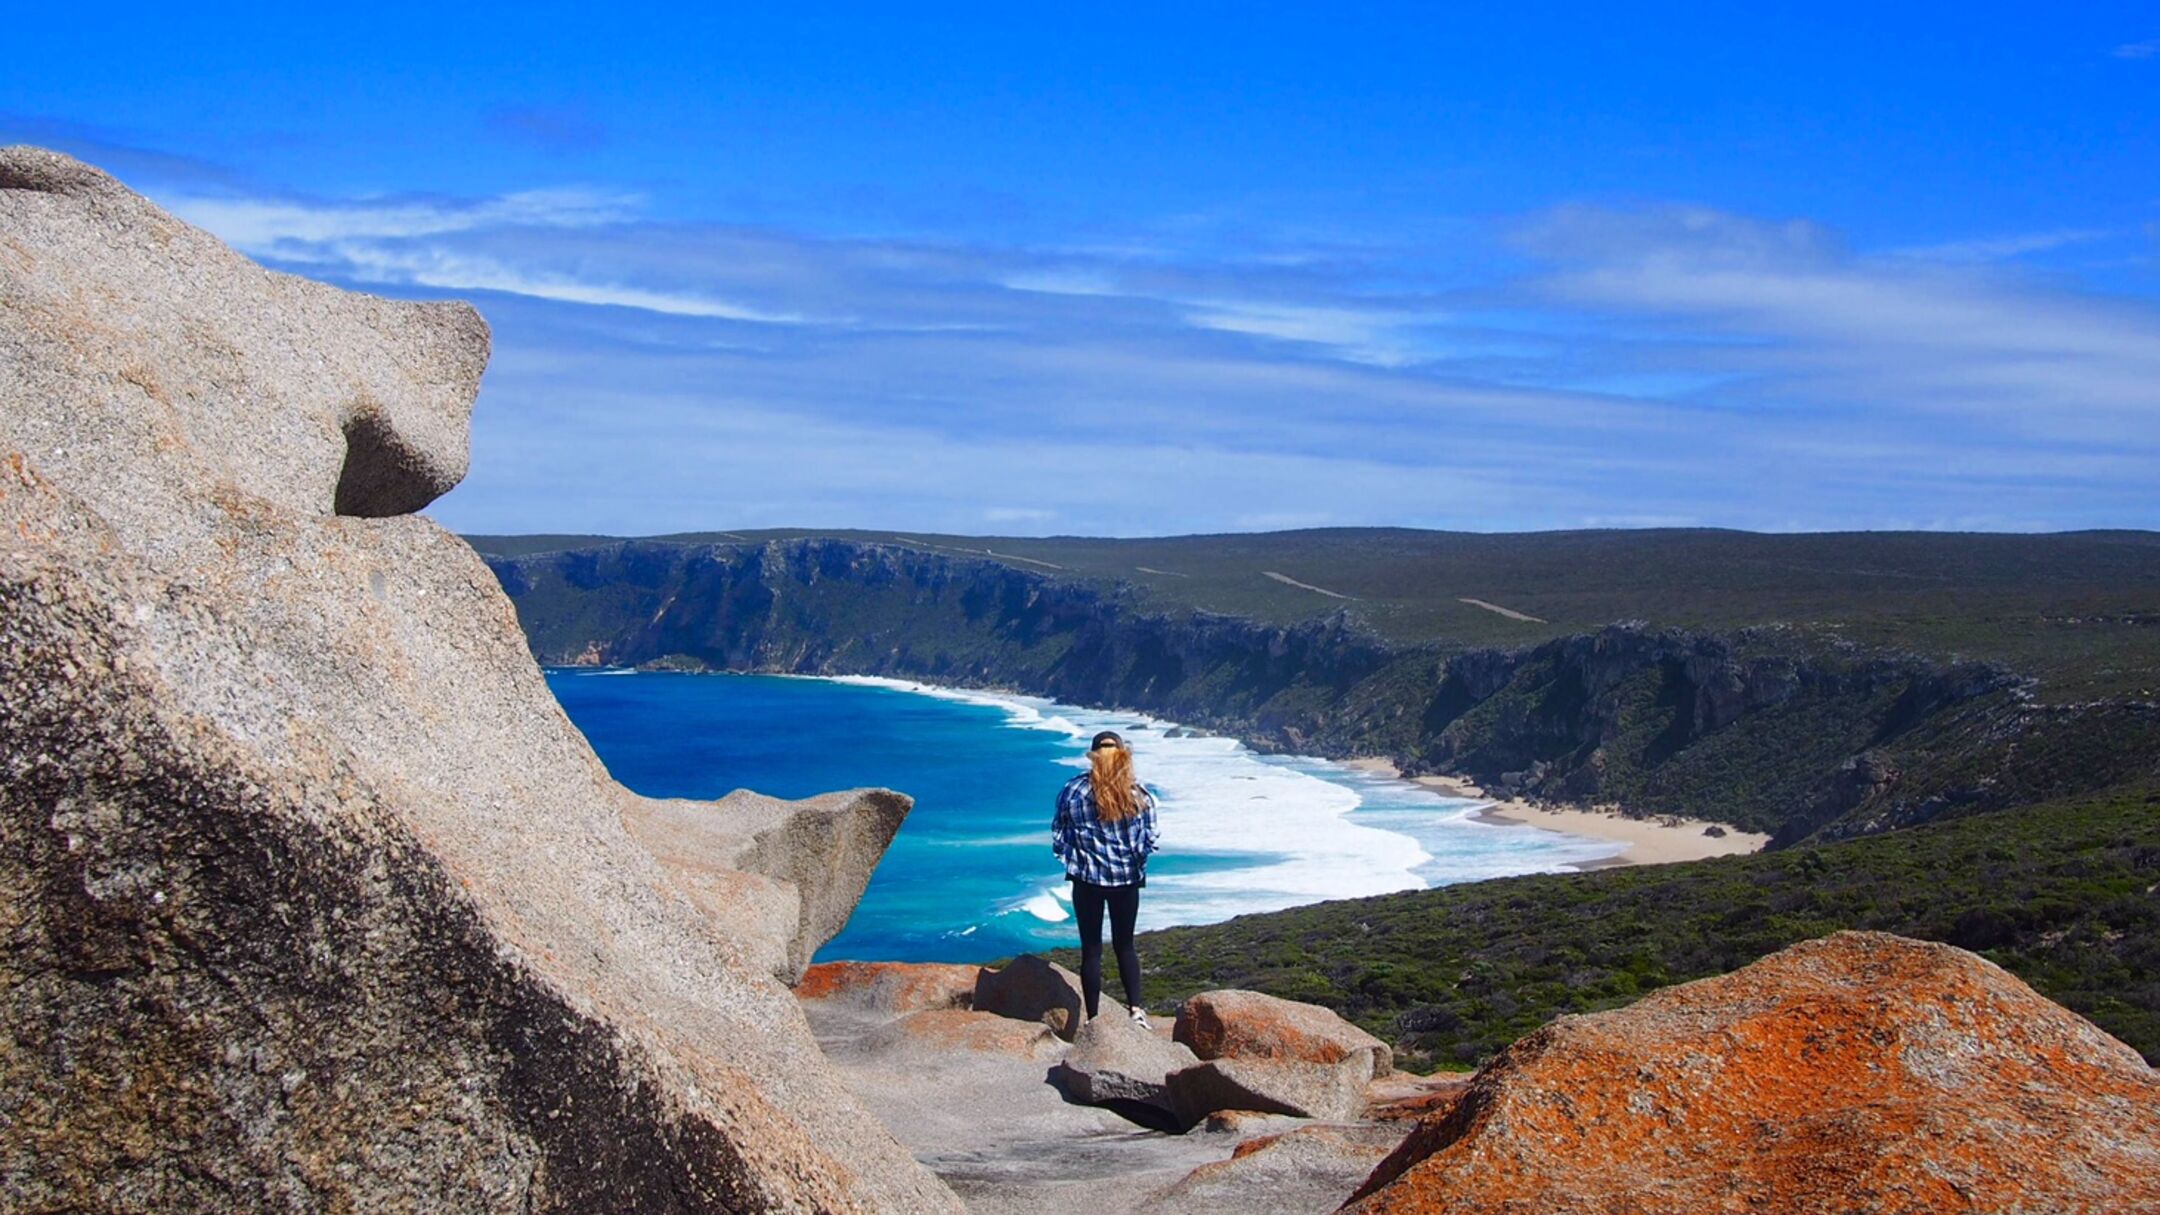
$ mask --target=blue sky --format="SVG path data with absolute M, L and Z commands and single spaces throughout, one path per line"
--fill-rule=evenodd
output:
M 0 135 L 80 154 L 268 264 L 364 290 L 473 299 L 494 324 L 497 350 L 476 412 L 474 473 L 430 512 L 460 530 L 640 532 L 791 525 L 1014 533 L 1148 534 L 1366 523 L 1494 530 L 1675 524 L 1779 529 L 2160 527 L 2160 5 L 2138 5 L 1780 6 L 1531 5 L 1402 7 L 955 8 L 681 9 L 374 5 L 365 12 L 39 6 L 11 16 Z

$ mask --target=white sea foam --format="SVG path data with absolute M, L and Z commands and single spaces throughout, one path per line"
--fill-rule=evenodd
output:
M 1046 889 L 1027 900 L 1022 906 L 1024 910 L 1038 919 L 1048 922 L 1060 922 L 1069 918 L 1070 914 L 1066 907 L 1051 891 Z
M 1264 756 L 1229 738 L 1188 733 L 1174 723 L 1128 711 L 1093 710 L 1016 694 L 997 694 L 880 677 L 841 676 L 839 682 L 887 688 L 1000 709 L 1009 727 L 1063 734 L 1073 746 L 1064 763 L 1083 768 L 1085 744 L 1097 730 L 1116 729 L 1131 741 L 1141 778 L 1160 795 L 1162 855 L 1197 859 L 1197 870 L 1174 864 L 1152 865 L 1141 915 L 1141 927 L 1214 922 L 1240 914 L 1506 875 L 1559 870 L 1619 851 L 1618 845 L 1524 827 L 1481 823 L 1472 816 L 1483 803 L 1440 795 L 1412 784 L 1380 778 L 1317 758 Z M 1053 879 L 1007 908 L 1048 923 L 1067 923 L 1069 893 Z

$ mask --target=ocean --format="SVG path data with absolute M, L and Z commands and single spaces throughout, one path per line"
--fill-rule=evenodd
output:
M 1139 776 L 1159 794 L 1161 835 L 1140 914 L 1141 928 L 1215 922 L 1245 913 L 1507 875 L 1560 870 L 1619 852 L 1617 844 L 1473 820 L 1478 804 L 1315 758 L 1261 755 L 1234 741 L 1132 713 L 1084 709 L 1029 697 L 943 689 L 895 680 L 559 669 L 547 672 L 550 686 L 617 780 L 641 794 L 712 799 L 740 787 L 790 799 L 850 787 L 883 786 L 909 793 L 917 802 L 846 929 L 820 951 L 819 960 L 979 961 L 1078 942 L 1061 868 L 1049 849 L 1048 828 L 1056 791 L 1083 765 L 1086 740 L 1102 728 L 1116 729 L 1132 742 Z

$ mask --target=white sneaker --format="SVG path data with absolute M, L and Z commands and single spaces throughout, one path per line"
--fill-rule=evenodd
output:
M 1145 1031 L 1151 1031 L 1152 1027 L 1145 1010 L 1139 1006 L 1129 1006 L 1129 1016 L 1131 1021 L 1141 1029 Z

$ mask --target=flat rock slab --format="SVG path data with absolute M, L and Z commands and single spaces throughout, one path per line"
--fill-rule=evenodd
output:
M 1230 1136 L 1178 1136 L 1149 1131 L 1106 1109 L 1067 1102 L 1049 1079 L 1050 1061 L 994 1051 L 924 1048 L 934 1035 L 918 1035 L 908 1047 L 894 1049 L 889 1018 L 815 1000 L 802 1003 L 806 1016 L 842 1080 L 915 1156 L 954 1189 L 972 1210 L 1000 1215 L 1085 1212 L 1096 1215 L 1127 1211 L 1201 1164 L 1225 1158 L 1235 1143 Z M 1016 1030 L 1048 1035 L 1044 1025 L 1003 1020 Z M 1056 1052 L 1068 1048 L 1053 1037 Z
M 897 1014 L 917 1011 L 971 1008 L 979 967 L 953 964 L 837 961 L 807 967 L 794 989 L 798 999 L 842 1004 L 869 1011 Z
M 1316 1124 L 1251 1139 L 1239 1144 L 1230 1159 L 1203 1165 L 1137 1208 L 1142 1215 L 1217 1215 L 1226 1211 L 1247 1215 L 1292 1215 L 1333 1211 L 1405 1137 L 1410 1127 L 1402 1124 Z
M 865 1044 L 868 1051 L 882 1056 L 944 1056 L 959 1052 L 992 1055 L 1034 1062 L 1047 1062 L 1058 1059 L 1069 1048 L 1045 1023 L 1020 1021 L 984 1012 L 956 1009 L 909 1012 L 875 1029 Z

